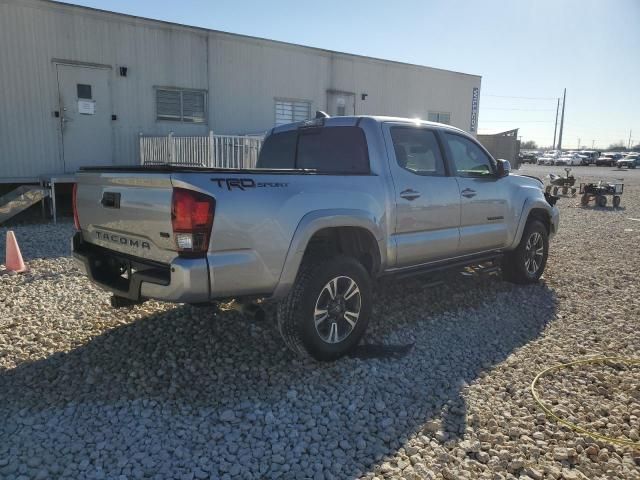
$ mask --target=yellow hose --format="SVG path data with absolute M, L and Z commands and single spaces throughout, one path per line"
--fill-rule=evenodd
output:
M 539 397 L 536 391 L 536 384 L 540 378 L 544 376 L 550 372 L 576 365 L 592 364 L 596 364 L 608 362 L 615 362 L 630 365 L 640 365 L 640 359 L 619 357 L 594 357 L 557 365 L 548 368 L 539 373 L 534 379 L 531 384 L 530 389 L 534 399 L 540 408 L 549 416 L 553 418 L 558 422 L 574 431 L 581 433 L 595 439 L 611 443 L 617 445 L 631 447 L 640 450 L 640 442 L 636 442 L 628 440 L 609 437 L 598 433 L 587 430 L 573 423 L 563 419 L 558 416 L 548 407 L 543 402 Z

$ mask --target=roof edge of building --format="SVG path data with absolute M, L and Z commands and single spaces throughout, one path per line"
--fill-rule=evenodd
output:
M 73 4 L 56 0 L 29 0 L 26 2 L 23 1 L 23 5 L 28 3 L 46 5 L 51 7 L 68 8 L 81 10 L 87 12 L 91 12 L 102 15 L 107 15 L 117 17 L 123 17 L 137 21 L 140 21 L 172 27 L 177 27 L 208 34 L 213 33 L 248 40 L 259 42 L 267 42 L 283 46 L 294 48 L 299 48 L 323 53 L 329 55 L 338 55 L 371 61 L 442 72 L 457 74 L 482 79 L 481 75 L 472 74 L 453 70 L 376 57 L 327 49 L 277 40 L 254 36 L 201 27 L 145 17 L 124 13 L 117 12 L 81 5 Z M 0 0 L 0 3 L 5 3 L 5 0 Z

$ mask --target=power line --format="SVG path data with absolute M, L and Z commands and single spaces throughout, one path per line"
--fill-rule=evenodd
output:
M 533 121 L 529 120 L 480 120 L 481 123 L 512 123 L 516 124 L 521 123 L 554 123 L 551 121 L 543 121 L 537 120 Z
M 486 94 L 482 93 L 481 95 L 485 97 L 506 98 L 518 99 L 535 100 L 557 100 L 557 98 L 555 97 L 534 97 L 514 96 L 496 95 Z
M 543 111 L 545 112 L 550 111 L 554 111 L 554 109 L 541 109 L 521 108 L 510 108 L 490 107 L 483 107 L 483 110 L 498 110 L 519 111 Z

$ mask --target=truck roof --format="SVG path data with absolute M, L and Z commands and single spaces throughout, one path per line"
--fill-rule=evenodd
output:
M 396 117 L 390 116 L 366 115 L 356 115 L 352 116 L 340 116 L 321 118 L 317 118 L 300 122 L 292 123 L 278 126 L 273 128 L 270 133 L 277 133 L 287 131 L 306 126 L 355 126 L 364 119 L 372 120 L 379 123 L 390 122 L 404 123 L 412 125 L 416 125 L 431 126 L 449 130 L 461 133 L 468 134 L 468 132 L 453 126 L 441 123 L 428 121 L 417 118 Z

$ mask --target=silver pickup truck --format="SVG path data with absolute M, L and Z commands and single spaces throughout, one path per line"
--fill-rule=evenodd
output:
M 241 170 L 165 166 L 85 168 L 78 173 L 74 194 L 74 216 L 77 232 L 73 239 L 73 255 L 91 280 L 127 303 L 150 299 L 199 304 L 225 299 L 273 299 L 278 302 L 277 323 L 286 345 L 296 352 L 322 360 L 336 359 L 355 347 L 368 325 L 373 300 L 372 287 L 379 276 L 418 273 L 487 261 L 501 261 L 504 278 L 517 283 L 537 282 L 546 265 L 550 238 L 557 232 L 559 216 L 554 197 L 544 193 L 541 180 L 511 174 L 508 161 L 494 159 L 471 135 L 447 125 L 392 117 L 319 117 L 313 120 L 274 128 L 266 138 L 255 169 Z

